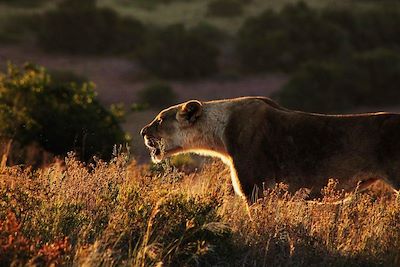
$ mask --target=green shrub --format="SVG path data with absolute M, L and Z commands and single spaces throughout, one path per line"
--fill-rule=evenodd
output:
M 200 23 L 195 26 L 189 29 L 190 33 L 196 36 L 204 41 L 208 42 L 214 45 L 217 45 L 223 41 L 227 38 L 226 34 L 216 27 L 211 24 L 205 23 Z
M 27 8 L 31 8 L 40 6 L 49 1 L 47 0 L 0 0 L 0 4 L 6 4 L 12 6 L 22 7 Z
M 153 107 L 158 108 L 164 108 L 177 102 L 177 96 L 171 87 L 167 84 L 158 82 L 159 83 L 154 83 L 147 86 L 140 91 L 139 91 L 138 95 L 140 103 Z
M 196 0 L 116 0 L 122 5 L 129 6 L 133 6 L 149 10 L 153 10 L 159 6 L 160 5 L 168 5 L 173 3 L 182 2 L 186 3 L 189 2 L 198 1 Z
M 360 11 L 356 11 L 345 9 L 327 9 L 323 10 L 322 15 L 323 18 L 339 26 L 347 31 L 349 40 L 355 50 L 368 50 L 383 47 L 394 49 L 400 49 L 400 6 L 398 5 L 388 7 L 377 7 Z
M 35 33 L 38 29 L 37 21 L 39 16 L 31 14 L 23 14 L 25 15 L 18 14 L 14 14 L 16 15 L 11 15 L 4 17 L 0 19 L 0 41 L 3 42 L 10 43 L 21 42 L 25 42 L 35 38 Z
M 218 51 L 217 47 L 206 40 L 202 39 L 202 36 L 186 30 L 182 24 L 177 24 L 154 32 L 149 38 L 144 46 L 138 52 L 138 58 L 144 67 L 158 76 L 164 78 L 198 78 L 215 73 L 217 69 L 217 61 Z
M 88 78 L 82 75 L 80 75 L 74 72 L 66 70 L 48 70 L 49 74 L 51 77 L 51 83 L 55 85 L 75 83 L 79 85 L 82 85 L 89 82 Z
M 131 52 L 140 45 L 144 37 L 144 27 L 138 20 L 131 18 L 121 18 L 114 10 L 107 8 L 96 8 L 96 1 L 92 0 L 88 1 L 67 0 L 60 3 L 57 9 L 46 12 L 43 16 L 40 29 L 38 32 L 38 39 L 41 46 L 48 51 L 56 51 L 72 53 L 87 53 L 91 54 L 102 53 L 116 53 Z
M 6 73 L 0 75 L 0 86 L 1 90 L 0 101 L 0 133 L 3 138 L 12 139 L 24 146 L 32 143 L 36 143 L 46 150 L 54 154 L 62 155 L 69 151 L 76 151 L 84 159 L 89 159 L 94 155 L 106 157 L 111 155 L 114 144 L 125 143 L 127 140 L 117 120 L 109 111 L 102 107 L 96 98 L 92 83 L 85 83 L 81 84 L 62 82 L 52 82 L 50 77 L 44 69 L 31 65 L 27 65 L 22 69 L 10 65 Z
M 400 6 L 395 6 L 388 8 L 382 8 L 372 9 L 358 14 L 357 19 L 356 31 L 351 35 L 353 43 L 357 49 L 367 50 L 368 49 L 374 49 L 380 47 L 393 48 L 400 49 Z
M 209 2 L 207 6 L 207 11 L 208 15 L 212 16 L 221 17 L 231 17 L 238 16 L 242 14 L 243 14 L 243 8 L 244 2 L 240 0 L 214 0 L 210 2 Z
M 305 65 L 296 72 L 287 84 L 276 96 L 279 102 L 285 106 L 296 109 L 318 112 L 330 112 L 348 111 L 357 106 L 372 106 L 395 105 L 400 102 L 400 92 L 398 85 L 400 82 L 400 54 L 389 50 L 381 49 L 355 54 L 345 62 L 331 62 L 327 63 L 319 62 L 313 62 Z
M 318 12 L 310 8 L 305 4 L 301 2 L 294 5 L 287 5 L 280 13 L 270 10 L 264 11 L 260 16 L 248 19 L 239 31 L 237 45 L 237 51 L 243 67 L 248 70 L 258 71 L 282 69 L 287 71 L 295 68 L 306 61 L 332 58 L 336 57 L 345 51 L 348 46 L 346 32 L 331 22 L 322 19 Z
M 355 89 L 354 81 L 347 73 L 341 64 L 333 63 L 309 62 L 294 73 L 292 77 L 282 90 L 274 96 L 284 106 L 289 108 L 313 112 L 323 112 L 328 113 L 334 111 L 341 111 L 350 109 L 354 101 L 350 100 L 348 93 Z
M 360 101 L 363 105 L 397 105 L 400 101 L 400 90 L 399 86 L 400 82 L 400 52 L 384 49 L 377 49 L 355 54 L 354 59 L 355 71 L 354 75 L 356 80 L 358 78 L 359 85 L 358 92 L 361 92 Z M 359 77 L 356 76 L 358 73 Z

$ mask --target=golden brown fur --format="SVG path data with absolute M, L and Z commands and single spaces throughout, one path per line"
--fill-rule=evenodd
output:
M 148 125 L 141 130 L 147 145 L 152 152 L 153 161 L 158 161 L 175 154 L 191 152 L 219 157 L 230 166 L 233 185 L 237 194 L 249 198 L 256 186 L 260 188 L 271 187 L 280 182 L 288 183 L 290 192 L 305 188 L 310 189 L 312 196 L 317 196 L 330 178 L 339 179 L 339 187 L 349 192 L 357 187 L 364 189 L 380 178 L 396 189 L 400 189 L 400 114 L 380 113 L 345 115 L 328 115 L 308 113 L 285 109 L 268 98 L 262 97 L 243 97 L 234 99 L 207 102 L 191 101 L 165 109 Z

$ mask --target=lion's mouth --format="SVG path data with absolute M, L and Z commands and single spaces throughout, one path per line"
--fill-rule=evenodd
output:
M 153 137 L 145 136 L 144 138 L 146 147 L 149 149 L 151 157 L 154 162 L 158 162 L 163 160 L 166 157 L 174 154 L 181 150 L 181 147 L 178 147 L 169 149 L 165 148 L 165 145 L 161 139 L 157 139 Z
M 156 138 L 152 138 L 152 137 L 145 136 L 144 138 L 145 140 L 145 144 L 146 146 L 149 150 L 152 157 L 155 156 L 160 157 L 162 153 L 161 144 L 161 140 L 157 140 Z

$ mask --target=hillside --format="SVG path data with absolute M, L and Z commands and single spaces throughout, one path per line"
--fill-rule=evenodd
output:
M 146 1 L 140 0 L 133 1 L 125 0 L 98 0 L 99 6 L 112 8 L 122 15 L 127 16 L 132 16 L 147 24 L 159 26 L 163 26 L 176 23 L 183 23 L 187 26 L 193 26 L 199 23 L 209 23 L 229 34 L 234 34 L 242 24 L 246 18 L 258 15 L 263 11 L 269 8 L 278 10 L 289 4 L 297 3 L 299 0 L 273 0 L 271 1 L 257 0 L 246 1 L 244 12 L 238 16 L 226 18 L 220 18 L 207 15 L 207 5 L 212 0 L 164 1 L 168 4 L 158 4 L 163 1 L 151 0 Z M 30 14 L 38 14 L 55 7 L 56 3 L 61 1 L 57 0 L 55 1 L 41 1 L 45 3 L 27 9 L 17 5 L 13 6 L 0 3 L 0 25 L 11 18 L 18 16 Z M 302 1 L 313 7 L 319 8 L 328 7 L 342 7 L 352 9 L 363 9 L 376 6 L 373 1 L 342 1 L 326 0 L 322 1 L 314 0 L 307 0 Z M 379 5 L 386 5 L 390 6 L 390 0 L 385 3 L 379 3 Z

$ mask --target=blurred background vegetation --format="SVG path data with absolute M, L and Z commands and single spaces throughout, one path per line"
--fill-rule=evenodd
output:
M 305 111 L 331 113 L 345 113 L 371 111 L 400 111 L 400 2 L 393 0 L 372 1 L 364 0 L 334 1 L 330 0 L 285 1 L 240 0 L 57 0 L 0 0 L 0 75 L 1 132 L 2 142 L 7 145 L 11 138 L 14 146 L 21 147 L 20 155 L 25 155 L 24 148 L 33 144 L 53 155 L 63 155 L 73 149 L 87 161 L 94 155 L 106 157 L 111 154 L 113 145 L 131 142 L 134 155 L 143 160 L 146 154 L 138 130 L 162 108 L 192 98 L 205 100 L 246 95 L 265 95 L 273 98 L 286 107 Z

